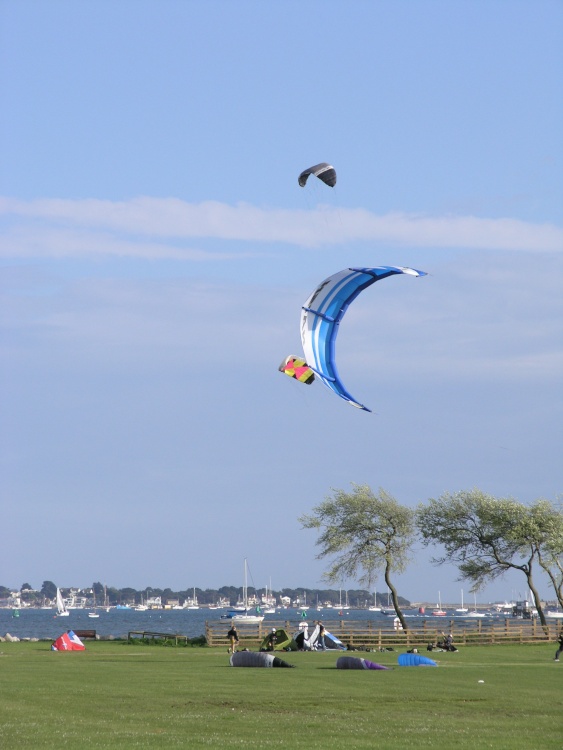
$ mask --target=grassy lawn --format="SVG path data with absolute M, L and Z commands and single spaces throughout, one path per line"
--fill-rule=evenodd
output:
M 0 643 L 0 747 L 10 750 L 29 748 L 152 748 L 177 747 L 337 749 L 374 748 L 492 748 L 496 750 L 534 747 L 560 750 L 563 745 L 563 663 L 553 663 L 554 645 L 467 647 L 456 653 L 434 653 L 440 668 L 397 668 L 397 653 L 356 654 L 395 668 L 391 671 L 336 671 L 336 652 L 279 654 L 297 669 L 231 669 L 225 649 L 131 645 L 120 642 L 87 642 L 87 652 L 67 653 L 50 652 L 48 643 Z

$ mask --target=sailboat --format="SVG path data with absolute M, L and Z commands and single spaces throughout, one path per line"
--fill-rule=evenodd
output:
M 197 601 L 196 590 L 194 586 L 193 593 L 193 599 L 192 599 L 190 604 L 187 605 L 186 609 L 191 610 L 198 610 L 199 608 L 198 599 Z
M 271 577 L 270 579 L 269 590 L 266 585 L 265 594 L 263 600 L 266 606 L 263 610 L 264 614 L 276 614 L 275 599 L 272 594 Z
M 461 607 L 456 609 L 455 612 L 462 614 L 464 614 L 468 612 L 468 608 L 464 607 L 463 596 L 463 589 L 461 589 Z
M 392 616 L 396 616 L 396 612 L 395 607 L 391 605 L 390 598 L 390 592 L 388 589 L 388 596 L 387 607 L 385 607 L 381 608 L 382 615 L 383 614 Z
M 95 591 L 93 588 L 92 592 L 93 596 L 93 610 L 88 613 L 88 617 L 91 618 L 99 618 L 100 614 L 96 612 L 96 600 Z
M 437 616 L 442 617 L 447 615 L 446 611 L 442 609 L 441 602 L 441 596 L 440 592 L 438 592 L 439 596 L 438 597 L 438 604 L 436 609 L 432 611 L 432 616 Z
M 69 613 L 66 607 L 59 588 L 57 588 L 56 592 L 56 596 L 57 616 L 69 616 Z
M 141 600 L 140 604 L 136 605 L 134 609 L 136 610 L 134 611 L 146 611 L 149 607 L 144 603 L 143 599 L 143 595 L 141 593 Z
M 377 606 L 377 595 L 375 590 L 374 592 L 374 602 L 373 606 L 369 606 L 369 611 L 381 612 L 381 607 Z
M 480 618 L 485 617 L 485 614 L 483 613 L 478 612 L 476 606 L 476 594 L 474 594 L 474 611 L 468 613 L 468 617 L 476 618 Z
M 244 562 L 244 579 L 243 596 L 244 612 L 240 612 L 232 616 L 232 621 L 239 623 L 258 623 L 264 621 L 264 615 L 258 614 L 248 614 L 248 589 L 247 585 L 248 571 L 247 560 L 245 557 Z

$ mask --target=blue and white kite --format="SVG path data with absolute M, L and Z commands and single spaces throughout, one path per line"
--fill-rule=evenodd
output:
M 346 390 L 339 377 L 335 362 L 335 342 L 339 325 L 350 303 L 365 289 L 377 281 L 396 274 L 405 274 L 413 276 L 426 276 L 425 272 L 405 267 L 382 266 L 373 268 L 347 268 L 331 276 L 322 282 L 313 292 L 302 307 L 301 322 L 301 338 L 307 364 L 328 388 L 355 407 L 369 412 L 371 410 L 359 402 Z
M 429 666 L 438 667 L 437 663 L 433 660 L 427 657 L 414 653 L 405 653 L 398 656 L 398 662 L 399 666 Z

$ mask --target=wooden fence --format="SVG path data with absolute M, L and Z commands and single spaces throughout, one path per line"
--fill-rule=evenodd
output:
M 549 622 L 547 635 L 538 620 L 478 620 L 474 623 L 458 622 L 446 618 L 438 623 L 434 620 L 424 620 L 409 622 L 407 631 L 395 629 L 393 619 L 388 621 L 375 620 L 361 621 L 347 620 L 323 621 L 325 628 L 345 644 L 356 648 L 423 647 L 442 639 L 442 633 L 452 633 L 455 645 L 517 643 L 534 643 L 555 641 L 562 625 Z M 240 648 L 257 648 L 273 627 L 285 629 L 290 636 L 298 632 L 299 621 L 269 619 L 257 624 L 236 623 L 239 636 Z M 206 621 L 206 638 L 209 646 L 228 646 L 227 633 L 231 626 L 230 620 Z M 310 624 L 309 633 L 314 628 Z

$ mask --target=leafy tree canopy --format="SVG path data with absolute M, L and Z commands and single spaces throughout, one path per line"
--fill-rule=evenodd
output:
M 437 543 L 443 546 L 444 554 L 433 559 L 436 564 L 450 562 L 457 565 L 461 579 L 472 582 L 472 591 L 478 590 L 510 569 L 518 570 L 525 575 L 543 626 L 545 621 L 540 598 L 533 581 L 533 569 L 536 562 L 554 565 L 557 550 L 561 551 L 563 534 L 563 519 L 560 512 L 545 501 L 538 501 L 530 507 L 512 498 L 496 498 L 477 489 L 453 493 L 446 493 L 437 499 L 430 499 L 426 506 L 421 505 L 418 510 L 418 525 L 425 545 Z
M 368 485 L 353 485 L 353 491 L 349 493 L 342 490 L 335 490 L 333 495 L 314 508 L 312 514 L 302 516 L 299 520 L 304 528 L 317 529 L 321 532 L 316 543 L 320 550 L 317 558 L 332 557 L 332 562 L 323 577 L 331 583 L 353 578 L 371 587 L 377 573 L 383 571 L 386 583 L 393 597 L 393 603 L 404 629 L 408 627 L 400 611 L 397 593 L 391 579 L 391 573 L 399 573 L 405 570 L 415 535 L 414 519 L 415 515 L 413 510 L 400 504 L 381 488 L 376 495 Z
M 51 581 L 47 580 L 43 582 L 41 589 L 41 594 L 48 599 L 53 600 L 56 596 L 57 586 Z

